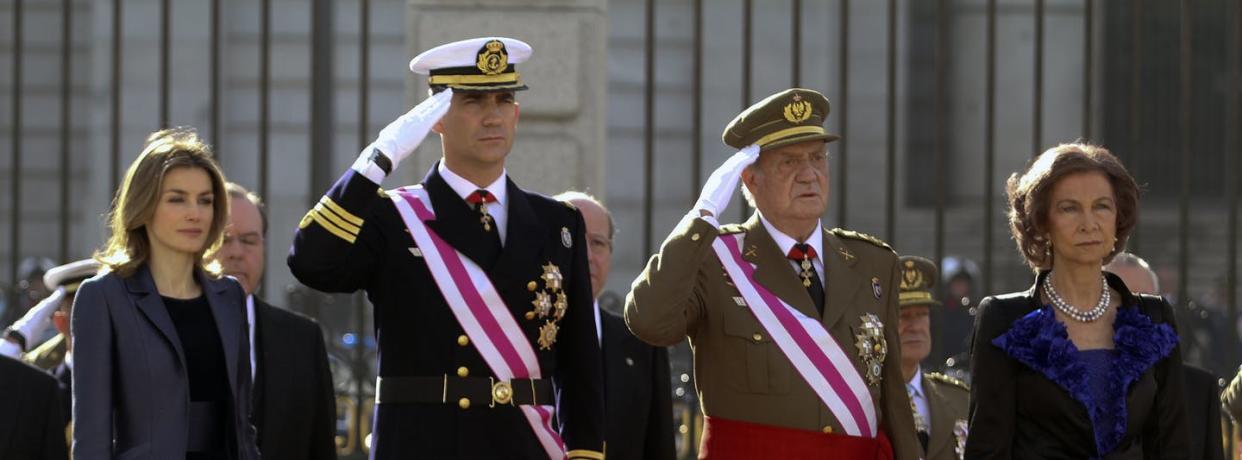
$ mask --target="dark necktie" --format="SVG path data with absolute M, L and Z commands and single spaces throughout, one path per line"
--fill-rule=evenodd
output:
M 479 189 L 472 193 L 466 198 L 467 202 L 473 206 L 480 214 L 480 221 L 485 231 L 491 232 L 494 226 L 494 221 L 491 215 L 487 213 L 487 209 L 486 204 L 498 201 L 496 197 L 485 189 Z
M 482 244 L 480 244 L 480 265 L 485 269 L 490 268 L 502 250 L 498 229 L 492 216 L 487 213 L 487 203 L 497 202 L 496 196 L 483 189 L 479 189 L 468 196 L 466 200 L 479 214 L 479 221 L 484 231 Z
M 805 243 L 796 243 L 788 254 L 788 258 L 798 263 L 800 268 L 799 276 L 821 318 L 823 316 L 825 296 L 823 285 L 815 269 L 813 262 L 818 256 L 814 248 Z

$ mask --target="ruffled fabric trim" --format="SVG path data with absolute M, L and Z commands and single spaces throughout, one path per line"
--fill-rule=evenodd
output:
M 1114 340 L 1116 351 L 1109 374 L 1109 392 L 1105 401 L 1096 401 L 1091 395 L 1086 366 L 1079 356 L 1079 351 L 1069 338 L 1065 325 L 1057 320 L 1051 306 L 1046 305 L 1014 322 L 1010 329 L 991 342 L 1006 352 L 1009 356 L 1041 374 L 1061 387 L 1086 408 L 1092 421 L 1098 455 L 1102 456 L 1114 450 L 1125 436 L 1128 422 L 1127 417 L 1126 396 L 1131 385 L 1156 363 L 1168 356 L 1180 341 L 1169 324 L 1155 324 L 1136 307 L 1119 307 L 1114 324 Z M 1104 413 L 1114 414 L 1112 426 L 1101 426 Z

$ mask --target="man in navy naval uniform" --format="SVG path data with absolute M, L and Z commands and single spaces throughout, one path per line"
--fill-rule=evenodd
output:
M 514 92 L 527 89 L 515 67 L 532 54 L 527 43 L 503 37 L 486 37 L 445 44 L 422 53 L 410 62 L 412 72 L 428 75 L 432 96 L 386 127 L 301 221 L 287 261 L 295 277 L 310 287 L 331 293 L 365 290 L 373 306 L 379 353 L 372 459 L 417 458 L 603 458 L 603 382 L 594 319 L 583 218 L 573 207 L 521 189 L 506 176 L 505 161 L 513 143 L 519 111 Z M 427 173 L 420 186 L 385 191 L 377 187 L 418 145 L 430 130 L 441 136 L 443 158 Z

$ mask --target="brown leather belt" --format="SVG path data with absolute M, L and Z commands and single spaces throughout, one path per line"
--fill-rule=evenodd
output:
M 451 377 L 446 374 L 439 377 L 377 377 L 375 404 L 455 403 L 460 404 L 464 398 L 468 406 L 472 400 L 475 404 L 490 401 L 488 407 L 499 405 L 547 405 L 554 404 L 554 392 L 550 382 L 543 379 L 530 379 L 520 378 L 509 381 L 504 381 L 489 377 Z

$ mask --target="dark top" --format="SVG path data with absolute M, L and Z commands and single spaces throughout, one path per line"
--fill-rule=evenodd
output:
M 46 459 L 63 460 L 68 459 L 64 418 L 61 413 L 61 396 L 55 380 L 41 370 L 0 354 L 0 424 L 0 458 L 11 459 Z
M 160 296 L 171 318 L 184 351 L 188 377 L 191 403 L 216 403 L 215 407 L 225 407 L 231 399 L 222 344 L 210 306 L 205 296 L 189 299 L 179 299 Z M 186 460 L 229 459 L 224 448 L 232 442 L 222 438 L 219 443 L 213 442 L 218 448 L 199 452 L 191 451 L 186 454 Z M 213 419 L 204 422 L 216 427 L 209 436 L 222 436 L 230 431 L 226 429 L 228 419 L 223 412 L 215 412 Z M 191 413 L 205 405 L 201 404 L 191 404 Z M 201 428 L 191 425 L 191 429 Z
M 1069 338 L 1064 324 L 1057 320 L 1051 307 L 1041 305 L 1037 289 L 1047 273 L 1043 272 L 1029 291 L 985 298 L 979 307 L 972 346 L 972 387 L 969 430 L 965 459 L 1081 459 L 1085 458 L 1138 459 L 1185 458 L 1189 439 L 1183 390 L 1183 372 L 1171 307 L 1159 297 L 1132 294 L 1117 276 L 1106 274 L 1108 284 L 1119 293 L 1122 301 L 1113 324 L 1115 353 L 1112 358 L 1109 398 L 1092 397 L 1090 366 Z

